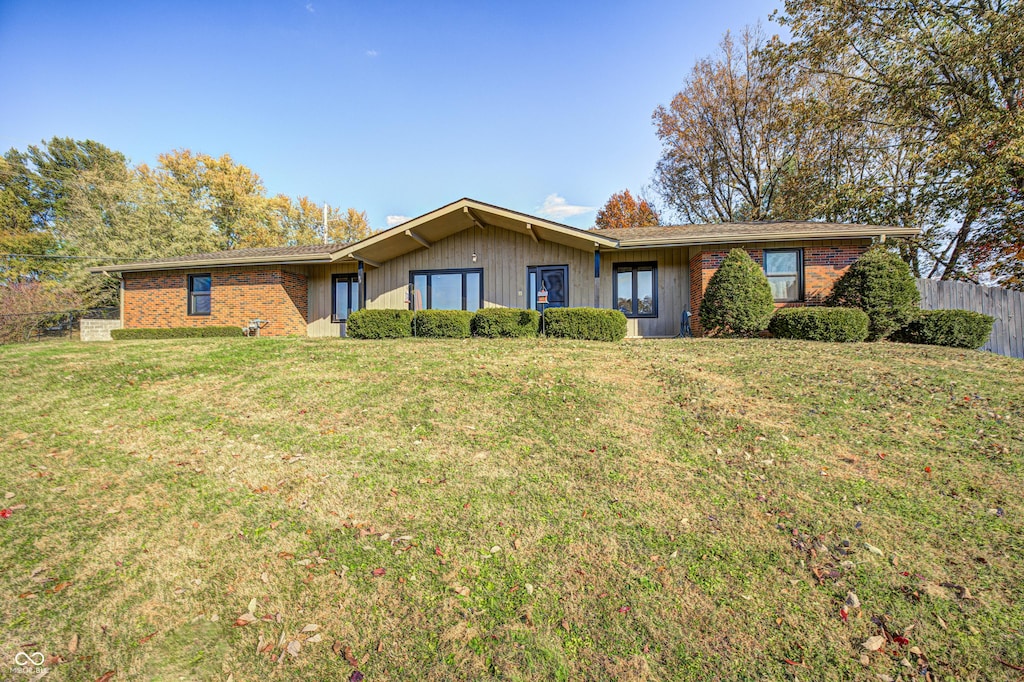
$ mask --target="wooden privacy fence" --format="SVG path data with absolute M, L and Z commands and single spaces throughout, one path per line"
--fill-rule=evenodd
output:
M 916 283 L 921 295 L 921 308 L 929 310 L 940 309 L 961 309 L 975 311 L 992 316 L 995 320 L 990 340 L 980 349 L 1011 357 L 1024 358 L 1024 292 L 955 281 L 947 281 L 919 278 Z

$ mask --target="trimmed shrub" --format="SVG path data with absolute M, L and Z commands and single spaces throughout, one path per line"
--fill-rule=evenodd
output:
M 835 284 L 827 302 L 829 306 L 861 308 L 869 315 L 869 340 L 880 340 L 907 324 L 917 314 L 920 295 L 909 267 L 898 255 L 879 245 L 864 253 Z
M 581 307 L 579 308 L 550 308 L 544 312 L 544 325 L 546 336 L 583 340 L 612 341 L 621 341 L 626 335 L 626 318 L 622 311 Z
M 854 308 L 824 307 L 798 307 L 796 308 L 782 308 L 775 312 L 769 324 L 768 329 L 772 335 L 778 338 L 833 342 L 861 342 L 867 338 L 869 330 L 869 318 L 864 311 Z
M 111 337 L 115 340 L 163 339 L 194 338 L 231 337 L 243 337 L 243 331 L 241 327 L 227 326 L 204 326 L 202 327 L 149 328 L 111 329 Z
M 994 318 L 984 314 L 966 310 L 952 309 L 920 311 L 917 317 L 890 336 L 891 340 L 909 343 L 935 345 L 973 349 L 979 348 L 987 342 L 992 330 Z
M 771 288 L 763 269 L 742 249 L 737 248 L 732 250 L 711 278 L 699 308 L 700 324 L 705 333 L 741 336 L 755 336 L 767 328 L 775 308 Z
M 400 309 L 365 309 L 352 312 L 348 315 L 346 331 L 348 337 L 360 339 L 375 339 L 404 338 L 412 335 L 412 320 L 414 315 L 412 311 Z
M 540 319 L 540 312 L 533 310 L 506 308 L 485 308 L 478 311 L 473 317 L 471 323 L 471 331 L 474 336 L 489 338 L 509 338 L 534 337 L 538 335 Z
M 471 333 L 471 321 L 475 315 L 472 311 L 453 310 L 423 310 L 415 313 L 412 323 L 414 336 L 429 338 L 468 338 Z

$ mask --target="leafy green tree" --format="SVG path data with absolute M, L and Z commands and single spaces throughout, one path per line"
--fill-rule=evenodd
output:
M 814 73 L 839 79 L 864 92 L 871 113 L 918 140 L 924 165 L 923 182 L 909 189 L 933 207 L 925 247 L 933 264 L 928 274 L 946 279 L 987 274 L 1014 286 L 1022 286 L 1024 251 L 1020 246 L 1024 233 L 1024 73 L 1024 4 L 1016 0 L 894 0 L 854 0 L 822 3 L 815 0 L 787 0 L 780 20 L 793 35 L 786 50 L 792 59 Z
M 858 308 L 867 313 L 869 320 L 869 340 L 878 340 L 886 338 L 894 331 L 902 327 L 917 314 L 920 295 L 908 265 L 895 253 L 879 245 L 867 251 L 836 281 L 826 305 Z
M 774 301 L 770 285 L 762 268 L 742 249 L 737 248 L 731 250 L 716 272 L 711 277 L 699 308 L 700 324 L 705 333 L 715 335 L 754 336 L 767 329 L 774 310 Z

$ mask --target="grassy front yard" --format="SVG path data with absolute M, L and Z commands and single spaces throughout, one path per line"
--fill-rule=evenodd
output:
M 888 344 L 840 346 L 778 341 L 665 341 L 612 344 L 538 341 L 394 342 L 223 339 L 81 345 L 58 343 L 0 348 L 0 506 L 14 510 L 0 522 L 0 676 L 8 676 L 18 651 L 46 653 L 51 680 L 94 680 L 113 670 L 113 679 L 358 679 L 357 668 L 367 680 L 554 679 L 896 679 L 1020 679 L 1024 661 L 1024 363 L 990 354 Z M 859 606 L 843 606 L 852 591 Z

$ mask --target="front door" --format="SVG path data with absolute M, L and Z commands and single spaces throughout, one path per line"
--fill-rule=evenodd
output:
M 528 288 L 530 308 L 537 310 L 556 307 L 566 307 L 568 303 L 568 265 L 560 265 L 556 266 L 535 266 L 528 269 Z M 540 302 L 541 294 L 546 292 L 547 303 Z

